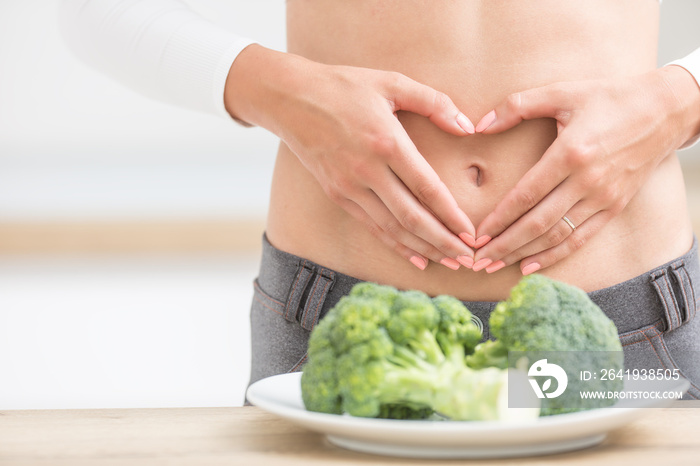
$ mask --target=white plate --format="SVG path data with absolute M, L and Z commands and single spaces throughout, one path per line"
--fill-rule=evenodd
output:
M 576 413 L 544 417 L 525 423 L 516 424 L 491 421 L 460 422 L 456 421 L 410 421 L 363 418 L 312 412 L 305 409 L 301 395 L 300 372 L 268 377 L 251 385 L 247 392 L 247 400 L 262 409 L 312 430 L 325 434 L 331 443 L 344 448 L 370 453 L 395 456 L 433 458 L 481 458 L 512 457 L 555 453 L 588 447 L 600 443 L 609 431 L 618 428 L 643 415 L 647 408 L 665 407 L 672 403 L 674 399 L 656 399 L 624 400 L 612 407 Z M 675 381 L 645 382 L 644 389 L 668 390 L 685 392 L 690 385 L 685 379 Z M 626 385 L 625 390 L 635 389 Z

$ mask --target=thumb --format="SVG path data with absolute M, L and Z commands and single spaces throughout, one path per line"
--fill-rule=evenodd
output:
M 566 105 L 566 93 L 561 88 L 554 85 L 549 85 L 542 87 L 528 90 L 521 92 L 510 94 L 490 112 L 483 117 L 477 125 L 475 131 L 479 133 L 489 134 L 501 132 L 511 128 L 526 120 L 541 118 L 555 118 Z
M 473 134 L 475 130 L 473 124 L 457 107 L 447 95 L 428 86 L 419 83 L 403 75 L 399 74 L 391 89 L 391 99 L 395 106 L 395 110 L 402 110 L 418 114 L 426 117 L 442 130 L 452 134 L 462 136 L 466 134 Z

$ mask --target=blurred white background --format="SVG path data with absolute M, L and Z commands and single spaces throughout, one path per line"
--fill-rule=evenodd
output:
M 264 221 L 277 139 L 261 129 L 246 129 L 220 117 L 188 111 L 148 99 L 103 76 L 76 59 L 62 42 L 57 26 L 57 0 L 0 0 L 0 228 L 35 222 L 90 222 L 187 221 L 194 223 L 243 218 Z M 254 250 L 172 254 L 3 254 L 0 258 L 0 409 L 203 406 L 233 406 L 242 404 L 249 368 L 248 311 L 259 258 Z M 195 0 L 190 3 L 205 16 L 274 49 L 285 50 L 285 0 Z
M 76 59 L 62 41 L 57 27 L 57 0 L 0 0 L 0 221 L 55 218 L 214 217 L 229 215 L 264 215 L 277 140 L 264 130 L 243 128 L 223 118 L 193 112 L 145 98 L 102 75 Z M 192 0 L 191 5 L 208 18 L 272 48 L 285 50 L 285 0 Z
M 180 109 L 142 97 L 85 66 L 70 54 L 58 35 L 55 0 L 0 0 L 0 227 L 30 222 L 83 222 L 185 219 L 193 222 L 226 219 L 265 219 L 276 138 L 260 129 L 244 129 L 224 119 Z M 77 255 L 4 252 L 0 257 L 0 409 L 205 406 L 240 406 L 249 371 L 248 308 L 258 261 L 255 249 L 248 252 L 161 254 L 88 254 Z M 284 0 L 192 0 L 192 5 L 206 16 L 271 48 L 285 50 Z M 659 64 L 663 64 L 700 46 L 700 3 L 696 0 L 667 0 L 663 3 Z M 682 153 L 683 162 L 690 168 L 700 156 L 700 147 Z

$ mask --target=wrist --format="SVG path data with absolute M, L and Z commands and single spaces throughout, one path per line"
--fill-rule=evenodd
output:
M 244 124 L 253 125 L 258 125 L 254 116 L 251 112 L 254 108 L 253 98 L 256 91 L 254 87 L 255 77 L 259 72 L 260 63 L 269 50 L 257 44 L 252 44 L 239 53 L 232 65 L 230 69 L 226 80 L 224 92 L 224 103 L 226 110 L 232 118 Z
M 227 112 L 235 119 L 251 125 L 259 126 L 271 131 L 279 136 L 277 118 L 283 110 L 288 99 L 289 94 L 294 92 L 294 80 L 297 74 L 298 66 L 304 63 L 312 63 L 300 57 L 266 48 L 257 44 L 252 44 L 241 52 L 232 65 L 226 82 L 224 94 L 224 101 Z
M 693 76 L 685 68 L 675 65 L 670 65 L 658 69 L 666 89 L 667 102 L 671 119 L 678 129 L 679 140 L 677 148 L 681 148 L 700 134 L 700 87 Z

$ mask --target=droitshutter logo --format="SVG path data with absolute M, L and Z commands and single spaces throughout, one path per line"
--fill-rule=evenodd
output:
M 537 397 L 541 399 L 546 398 L 555 398 L 561 395 L 566 389 L 568 382 L 568 378 L 566 372 L 558 365 L 552 363 L 548 363 L 546 359 L 541 359 L 532 364 L 528 371 L 529 381 Z M 557 383 L 556 389 L 552 392 L 547 392 L 551 387 L 552 378 L 556 379 Z M 537 379 L 546 377 L 546 379 L 541 387 Z

